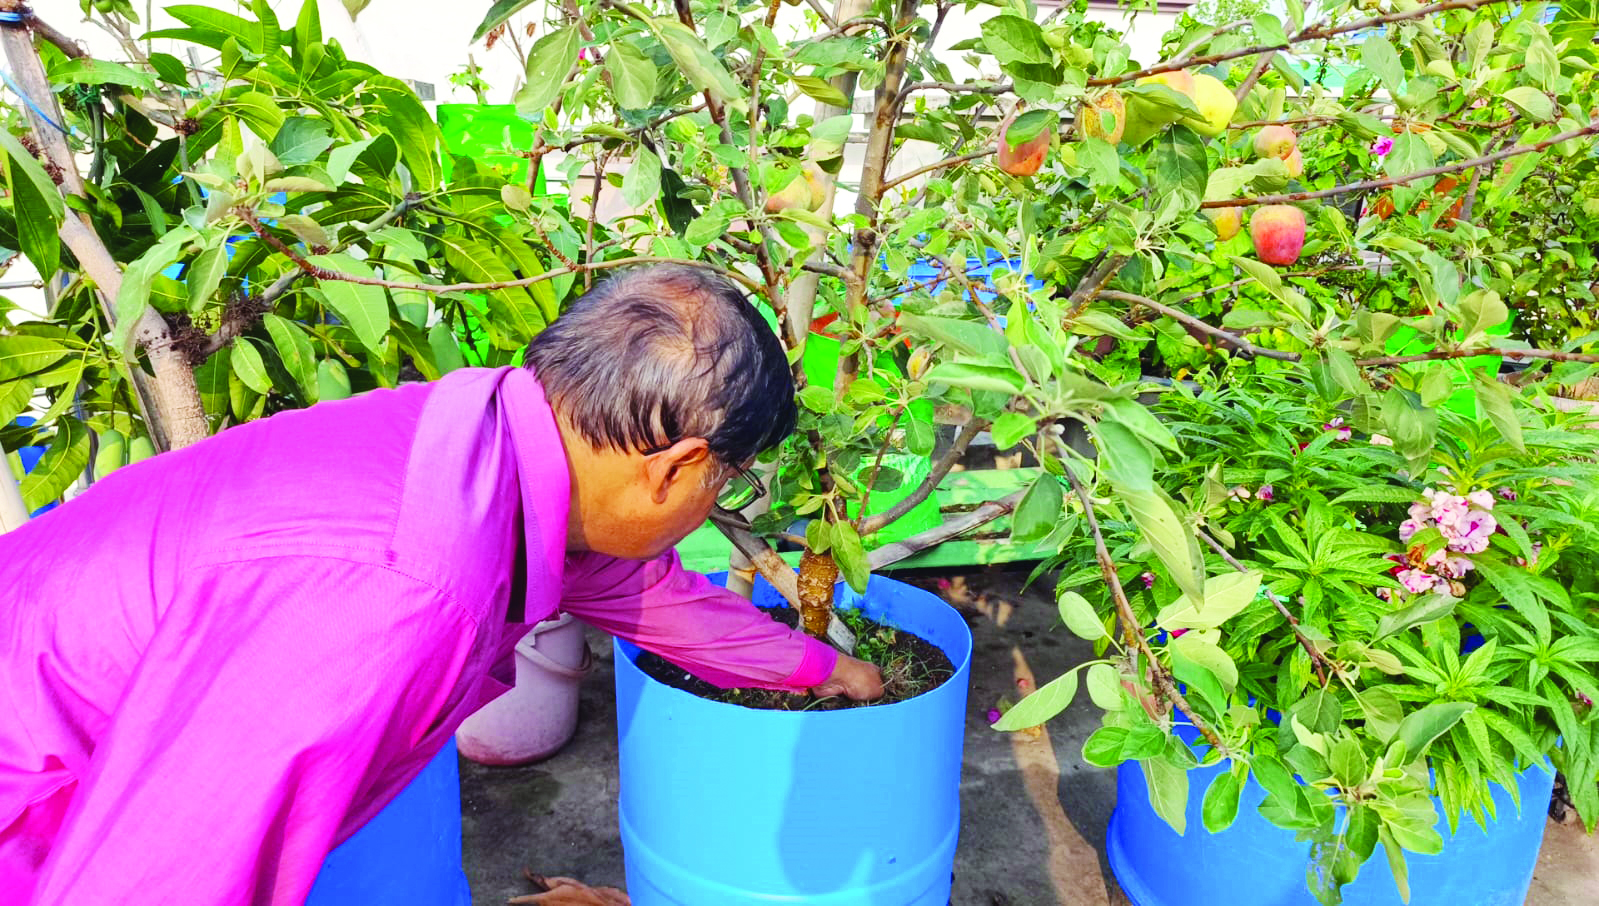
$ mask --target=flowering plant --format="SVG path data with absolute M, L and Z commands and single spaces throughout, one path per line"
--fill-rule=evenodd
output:
M 1094 641 L 1102 659 L 1080 666 L 1035 694 L 1055 696 L 1082 677 L 1105 722 L 1084 744 L 1084 759 L 1104 767 L 1139 760 L 1156 810 L 1181 832 L 1191 766 L 1229 764 L 1204 793 L 1204 825 L 1215 832 L 1232 824 L 1244 781 L 1251 776 L 1269 791 L 1261 813 L 1312 843 L 1311 888 L 1330 904 L 1380 844 L 1405 893 L 1405 851 L 1436 854 L 1442 846 L 1435 802 L 1454 829 L 1465 815 L 1483 824 L 1495 816 L 1490 783 L 1517 793 L 1517 772 L 1550 759 L 1566 773 L 1575 805 L 1591 829 L 1599 815 L 1599 725 L 1592 703 L 1599 694 L 1599 610 L 1593 523 L 1599 513 L 1593 433 L 1577 417 L 1533 399 L 1516 405 L 1520 445 L 1495 426 L 1443 410 L 1429 456 L 1401 455 L 1358 403 L 1308 391 L 1304 373 L 1236 370 L 1209 386 L 1172 389 L 1153 409 L 1188 455 L 1156 475 L 1204 551 L 1205 600 L 1195 607 L 1168 561 L 1115 500 L 1094 501 L 1105 550 L 1089 536 L 1068 545 L 1052 565 L 1069 565 L 1059 580 L 1062 617 L 1069 630 Z M 1116 633 L 1116 613 L 1125 606 L 1146 635 Z

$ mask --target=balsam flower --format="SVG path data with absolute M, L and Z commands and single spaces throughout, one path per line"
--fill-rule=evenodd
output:
M 1256 492 L 1256 497 L 1263 502 L 1270 502 L 1274 500 L 1274 489 L 1272 485 L 1268 484 L 1261 486 Z

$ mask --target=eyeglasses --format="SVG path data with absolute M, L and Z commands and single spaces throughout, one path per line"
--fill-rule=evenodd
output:
M 761 480 L 752 472 L 739 465 L 729 463 L 728 466 L 734 474 L 727 481 L 717 496 L 715 504 L 718 508 L 731 512 L 736 512 L 750 505 L 767 494 L 767 489 Z M 651 455 L 669 450 L 673 443 L 656 445 L 640 450 L 645 455 Z

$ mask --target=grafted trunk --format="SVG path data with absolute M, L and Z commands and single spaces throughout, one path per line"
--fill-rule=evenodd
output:
M 798 587 L 802 628 L 810 634 L 820 639 L 825 639 L 832 613 L 834 588 L 839 576 L 839 568 L 831 555 L 807 550 L 802 555 L 799 567 Z

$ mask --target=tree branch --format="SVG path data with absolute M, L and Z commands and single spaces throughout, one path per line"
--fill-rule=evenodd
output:
M 1338 26 L 1319 25 L 1309 26 L 1291 36 L 1284 42 L 1252 46 L 1203 56 L 1165 62 L 1136 71 L 1115 76 L 1100 77 L 1088 80 L 1088 86 L 1120 85 L 1150 75 L 1181 69 L 1191 66 L 1202 66 L 1268 52 L 1285 50 L 1295 45 L 1334 37 L 1341 34 L 1360 31 L 1391 23 L 1421 18 L 1452 10 L 1474 10 L 1485 6 L 1507 3 L 1509 0 L 1447 0 L 1436 4 L 1369 18 Z
M 1105 254 L 1095 268 L 1085 275 L 1067 301 L 1065 320 L 1074 319 L 1093 299 L 1102 294 L 1104 286 L 1126 261 L 1128 257 L 1121 255 Z
M 868 555 L 868 565 L 873 570 L 879 570 L 980 527 L 1012 512 L 1026 493 L 1025 488 L 997 500 L 986 502 L 973 510 L 949 520 L 941 525 L 905 539 L 877 548 Z
M 916 169 L 884 183 L 881 189 L 884 193 L 912 179 L 929 172 L 958 165 L 965 162 L 989 156 L 997 153 L 997 148 L 987 148 L 978 151 L 945 159 Z
M 735 515 L 713 508 L 710 518 L 713 523 L 741 554 L 748 558 L 760 574 L 783 596 L 790 606 L 799 609 L 798 579 L 794 569 L 787 564 L 765 540 L 755 535 L 745 523 Z
M 1428 177 L 1453 173 L 1494 163 L 1512 157 L 1543 150 L 1554 145 L 1599 132 L 1599 119 L 1586 126 L 1561 133 L 1530 145 L 1518 145 L 1476 158 L 1434 167 L 1399 176 L 1364 181 L 1316 191 L 1209 201 L 1202 202 L 1200 209 L 1288 203 L 1325 198 L 1352 192 L 1383 188 L 1404 184 Z
M 1260 347 L 1239 336 L 1209 324 L 1200 319 L 1146 297 L 1124 292 L 1107 290 L 1100 293 L 1104 298 L 1127 302 L 1148 308 L 1238 349 L 1242 354 L 1292 362 L 1300 361 L 1302 357 L 1296 353 L 1270 349 Z
M 1324 687 L 1328 684 L 1332 666 L 1299 629 L 1299 620 L 1270 589 L 1262 586 L 1268 597 L 1281 615 L 1285 618 L 1299 643 L 1309 656 L 1314 670 L 1319 680 Z M 1240 572 L 1247 573 L 1248 568 L 1227 551 L 1217 539 L 1202 530 L 1196 530 L 1196 534 L 1221 556 L 1223 560 Z
M 1217 752 L 1225 756 L 1228 751 L 1220 735 L 1195 713 L 1184 697 L 1179 693 L 1166 669 L 1156 657 L 1150 647 L 1117 575 L 1115 564 L 1108 550 L 1088 493 L 1069 465 L 1064 471 L 1084 510 L 1085 518 L 1095 542 L 1096 556 L 1102 575 L 1115 601 L 1125 640 L 1130 647 L 1141 653 L 1148 663 L 1150 676 L 1161 696 L 1187 717 L 1191 723 Z
M 952 469 L 977 435 L 988 423 L 973 415 L 958 434 L 951 447 L 939 461 L 933 465 L 928 475 L 912 493 L 882 513 L 874 515 L 864 520 L 859 529 L 860 534 L 865 535 L 878 531 L 897 520 L 925 500 Z

